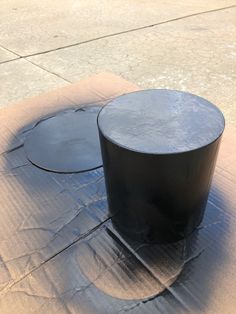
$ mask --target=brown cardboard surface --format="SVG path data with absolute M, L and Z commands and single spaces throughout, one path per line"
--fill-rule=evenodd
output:
M 87 172 L 67 175 L 47 172 L 32 165 L 26 157 L 23 147 L 25 137 L 37 123 L 41 119 L 64 109 L 95 104 L 104 104 L 109 99 L 137 89 L 134 85 L 111 74 L 101 74 L 77 84 L 22 102 L 0 110 L 0 215 L 0 313 L 95 313 L 234 313 L 236 305 L 234 294 L 236 287 L 235 279 L 236 263 L 236 215 L 234 211 L 236 200 L 234 194 L 236 183 L 236 151 L 234 145 L 236 138 L 236 132 L 232 129 L 226 129 L 223 139 L 213 183 L 204 220 L 196 232 L 188 239 L 169 245 L 142 245 L 123 238 L 114 230 L 108 215 L 102 168 Z

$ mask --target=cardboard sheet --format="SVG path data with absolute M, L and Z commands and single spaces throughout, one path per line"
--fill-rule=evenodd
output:
M 59 90 L 11 106 L 0 110 L 0 264 L 0 313 L 22 314 L 35 313 L 102 313 L 223 313 L 234 313 L 236 306 L 235 292 L 236 288 L 235 274 L 236 270 L 236 215 L 235 211 L 236 201 L 235 193 L 236 181 L 236 151 L 234 145 L 236 138 L 236 132 L 232 129 L 226 128 L 222 143 L 212 187 L 204 219 L 200 227 L 188 239 L 167 245 L 143 245 L 121 237 L 113 227 L 108 213 L 102 168 L 83 173 L 69 174 L 51 173 L 33 166 L 27 158 L 23 147 L 26 134 L 42 119 L 61 110 L 88 105 L 103 105 L 110 99 L 124 93 L 137 90 L 136 86 L 111 74 L 101 74 L 92 78 Z

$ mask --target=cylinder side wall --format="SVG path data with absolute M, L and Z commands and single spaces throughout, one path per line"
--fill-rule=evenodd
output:
M 211 144 L 197 150 L 177 154 L 157 155 L 144 154 L 128 150 L 118 146 L 111 142 L 100 132 L 100 139 L 109 209 L 114 223 L 119 230 L 129 236 L 143 242 L 167 242 L 177 240 L 192 232 L 197 225 L 201 222 L 203 216 L 213 174 L 219 146 L 220 138 L 215 141 Z

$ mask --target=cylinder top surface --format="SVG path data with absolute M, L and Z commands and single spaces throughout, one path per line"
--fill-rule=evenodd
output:
M 171 90 L 158 89 L 156 90 L 148 90 L 130 93 L 116 98 L 103 108 L 99 114 L 98 119 L 98 126 L 103 135 L 109 140 L 118 145 L 137 152 L 158 154 L 179 153 L 197 149 L 211 143 L 221 135 L 224 129 L 224 118 L 220 110 L 215 106 L 206 100 L 193 94 Z

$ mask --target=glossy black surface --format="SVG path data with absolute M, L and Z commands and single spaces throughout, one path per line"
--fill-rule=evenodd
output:
M 175 241 L 191 233 L 202 220 L 213 174 L 221 135 L 224 128 L 224 119 L 222 114 L 217 108 L 206 101 L 196 96 L 174 91 L 154 90 L 134 93 L 120 97 L 103 108 L 98 118 L 98 122 L 108 198 L 109 208 L 113 218 L 113 222 L 120 231 L 129 236 L 142 242 L 168 242 Z M 173 107 L 170 102 L 165 110 L 156 112 L 158 97 L 163 101 L 163 93 L 167 95 L 169 100 L 173 102 Z M 186 113 L 180 100 L 187 98 L 190 105 Z M 138 112 L 141 99 L 145 108 L 152 113 Z M 176 123 L 168 124 L 168 113 L 170 119 L 177 113 Z M 149 130 L 148 136 L 142 137 L 142 125 L 145 130 Z M 199 98 L 200 106 L 199 110 L 195 108 L 195 103 Z M 134 100 L 138 100 L 137 113 L 134 104 Z M 184 95 L 176 98 L 176 93 Z M 190 116 L 193 121 L 191 130 Z M 174 140 L 167 136 L 174 135 Z M 209 118 L 212 113 L 214 119 Z M 190 145 L 193 138 L 194 145 Z M 109 124 L 110 118 L 113 124 Z M 149 119 L 153 120 L 151 125 Z M 124 125 L 129 122 L 128 127 Z M 153 116 L 158 114 L 158 118 Z M 158 121 L 163 121 L 160 125 Z M 180 134 L 185 134 L 183 138 Z
M 76 110 L 71 110 L 59 113 L 55 116 L 39 121 L 27 137 L 24 144 L 24 147 L 28 158 L 31 162 L 39 167 L 50 171 L 68 173 L 85 171 L 102 166 L 102 163 L 99 142 L 97 124 L 96 122 L 98 111 L 102 108 L 98 107 L 89 107 Z

